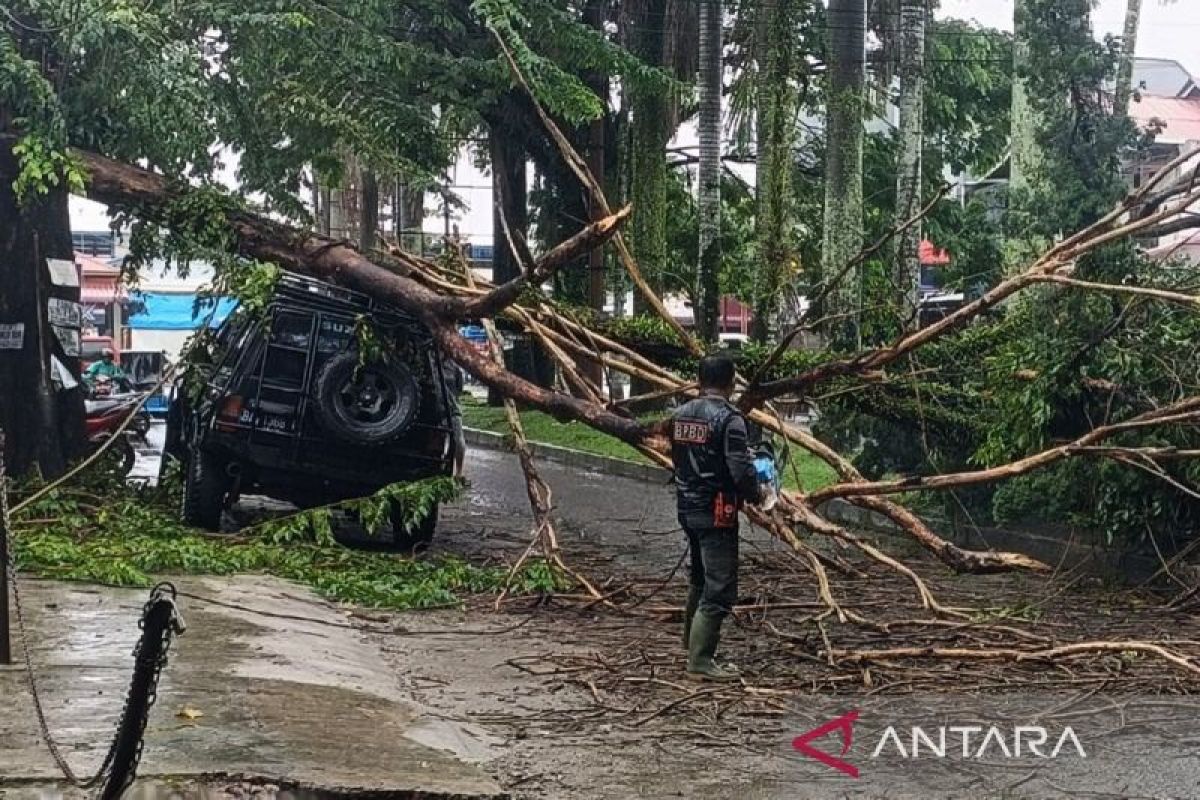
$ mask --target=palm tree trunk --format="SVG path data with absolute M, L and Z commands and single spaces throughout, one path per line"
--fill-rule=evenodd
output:
M 757 342 L 768 340 L 778 305 L 780 287 L 795 255 L 790 246 L 788 232 L 791 216 L 791 196 L 792 154 L 796 97 L 790 80 L 793 70 L 794 41 L 791 35 L 796 0 L 776 0 L 775 6 L 759 8 L 755 31 L 759 55 L 757 97 L 757 134 L 758 148 L 756 186 L 758 211 L 756 221 L 759 258 L 755 275 L 752 335 Z
M 700 59 L 699 170 L 698 216 L 699 222 L 699 258 L 694 307 L 696 334 L 702 342 L 716 342 L 719 292 L 721 212 L 720 195 L 721 146 L 722 45 L 722 10 L 720 0 L 702 0 L 700 10 L 699 53 Z
M 1027 197 L 1040 166 L 1041 157 L 1038 139 L 1039 117 L 1029 95 L 1028 78 L 1030 55 L 1030 37 L 1037 34 L 1030 28 L 1030 0 L 1016 0 L 1014 7 L 1014 62 L 1012 86 L 1010 150 L 1010 173 L 1007 224 L 1010 231 L 1005 263 L 1006 273 L 1010 275 L 1023 270 L 1030 246 L 1022 238 L 1028 228 Z
M 627 93 L 630 133 L 628 140 L 629 198 L 634 208 L 630 234 L 632 252 L 652 287 L 659 289 L 660 278 L 667 266 L 667 237 L 666 214 L 668 172 L 666 150 L 672 131 L 671 97 L 665 89 L 655 86 L 630 86 Z M 667 0 L 645 0 L 637 5 L 630 41 L 632 51 L 647 65 L 665 66 L 665 47 L 667 16 Z M 635 291 L 633 301 L 633 312 L 642 313 L 645 309 L 643 299 Z
M 1122 54 L 1118 72 L 1114 103 L 1114 114 L 1120 116 L 1127 115 L 1133 88 L 1133 71 L 1141 16 L 1142 0 L 1128 0 L 1122 43 Z
M 922 182 L 924 59 L 927 13 L 926 0 L 901 0 L 900 66 L 899 130 L 900 146 L 897 174 L 895 226 L 899 228 L 918 214 L 921 206 Z M 907 328 L 918 325 L 918 294 L 920 282 L 920 261 L 919 252 L 922 230 L 919 223 L 906 228 L 897 238 L 894 256 L 894 278 L 899 297 L 900 318 Z
M 863 111 L 865 103 L 866 0 L 830 0 L 828 11 L 829 35 L 828 71 L 829 81 L 823 246 L 821 275 L 823 280 L 832 282 L 862 248 L 863 206 Z M 861 306 L 861 287 L 858 269 L 853 269 L 843 277 L 831 293 L 825 310 L 830 320 L 825 331 L 836 339 L 857 339 Z
M 1027 188 L 1038 163 L 1037 124 L 1034 110 L 1031 106 L 1025 74 L 1029 59 L 1029 37 L 1028 0 L 1016 0 L 1014 14 L 1014 72 L 1012 92 L 1011 175 L 1010 188 L 1019 191 Z

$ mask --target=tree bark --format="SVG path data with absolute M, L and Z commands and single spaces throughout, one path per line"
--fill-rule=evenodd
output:
M 899 138 L 900 150 L 897 167 L 896 205 L 894 227 L 899 228 L 919 213 L 922 203 L 922 157 L 923 145 L 925 32 L 928 12 L 925 0 L 901 0 L 900 21 L 900 57 Z M 920 222 L 903 229 L 897 237 L 894 252 L 894 280 L 899 302 L 895 303 L 899 310 L 902 323 L 910 329 L 919 324 L 918 299 L 920 280 L 920 243 L 923 235 Z
M 1040 161 L 1037 140 L 1037 118 L 1028 94 L 1028 82 L 1025 76 L 1029 61 L 1029 37 L 1035 33 L 1029 29 L 1028 0 L 1016 0 L 1014 8 L 1014 65 L 1011 114 L 1011 167 L 1010 190 L 1019 191 L 1027 189 Z
M 832 280 L 862 247 L 863 209 L 863 119 L 865 76 L 866 0 L 830 0 L 828 12 L 829 32 L 828 75 L 828 108 L 823 246 L 821 275 L 823 280 Z M 826 331 L 834 339 L 857 340 L 861 307 L 860 271 L 856 268 L 849 271 L 829 295 Z
M 718 327 L 721 215 L 720 177 L 721 173 L 722 19 L 721 0 L 701 0 L 699 46 L 700 52 L 699 177 L 698 212 L 699 242 L 699 259 L 696 282 L 694 315 L 696 336 L 702 342 L 711 343 L 717 340 Z
M 792 152 L 795 130 L 796 94 L 791 81 L 795 43 L 790 34 L 794 29 L 795 0 L 776 0 L 775 5 L 761 7 L 755 30 L 760 55 L 757 94 L 757 136 L 758 146 L 756 188 L 758 212 L 756 222 L 759 257 L 755 272 L 752 336 L 757 342 L 765 342 L 769 337 L 774 318 L 778 310 L 780 289 L 787 275 L 792 272 L 792 261 L 795 257 L 790 240 L 792 176 L 793 167 Z
M 493 171 L 493 193 L 499 209 L 493 216 L 493 281 L 502 284 L 520 277 L 522 273 L 520 261 L 513 255 L 508 238 L 510 234 L 519 246 L 524 246 L 528 236 L 529 218 L 527 192 L 527 166 L 526 153 L 517 138 L 506 130 L 493 128 L 489 138 Z M 554 371 L 552 363 L 535 343 L 527 338 L 514 341 L 512 348 L 506 351 L 509 369 L 524 379 L 544 387 L 553 386 Z M 495 390 L 489 392 L 489 405 L 499 405 L 503 399 Z
M 667 238 L 666 213 L 668 172 L 666 150 L 672 134 L 671 99 L 667 91 L 659 86 L 631 86 L 625 94 L 630 106 L 630 198 L 635 210 L 630 236 L 630 247 L 651 286 L 660 290 L 662 275 L 667 266 Z M 635 16 L 632 51 L 647 65 L 665 67 L 666 10 L 667 0 L 646 0 L 639 5 L 642 13 Z M 634 313 L 646 312 L 646 303 L 636 291 L 633 301 Z
M 362 190 L 359 214 L 359 234 L 360 246 L 363 251 L 370 251 L 376 246 L 379 217 L 379 195 L 377 177 L 373 171 L 364 169 L 361 175 L 361 186 Z
M 426 324 L 448 357 L 497 392 L 566 420 L 579 419 L 625 441 L 640 445 L 648 433 L 639 421 L 618 415 L 598 406 L 542 387 L 492 363 L 460 335 L 454 322 L 470 310 L 468 302 L 438 294 L 414 278 L 411 263 L 400 257 L 390 257 L 376 251 L 369 259 L 350 243 L 316 235 L 246 211 L 231 211 L 225 215 L 236 242 L 236 253 L 350 288 L 392 304 Z M 73 151 L 84 161 L 89 173 L 88 196 L 96 201 L 121 207 L 137 206 L 146 220 L 163 221 L 161 215 L 184 191 L 157 174 L 82 151 Z M 599 245 L 618 230 L 613 224 L 579 238 L 580 249 Z M 554 256 L 547 254 L 536 266 L 541 272 L 552 257 L 564 263 L 577 255 L 573 248 Z
M 0 324 L 20 324 L 25 327 L 21 349 L 0 349 L 0 387 L 9 387 L 10 391 L 0 391 L 0 428 L 6 432 L 5 459 L 11 475 L 22 476 L 36 470 L 45 478 L 58 477 L 83 447 L 83 388 L 57 392 L 52 381 L 51 356 L 56 357 L 78 381 L 80 369 L 78 356 L 67 356 L 49 323 L 47 308 L 50 297 L 79 302 L 80 288 L 52 286 L 46 258 L 74 261 L 69 221 L 68 194 L 64 186 L 53 187 L 47 195 L 31 199 L 21 207 L 12 187 L 20 169 L 10 139 L 0 139 Z
M 320 234 L 326 236 L 330 236 L 332 224 L 332 192 L 327 182 L 319 182 L 319 213 L 317 219 L 316 231 Z
M 396 215 L 396 233 L 397 241 L 403 249 L 424 256 L 423 228 L 425 217 L 425 205 L 426 193 L 424 189 L 401 177 L 397 182 Z
M 493 195 L 500 211 L 494 214 L 493 279 L 495 283 L 502 283 L 519 276 L 521 269 L 509 246 L 508 235 L 525 240 L 528 232 L 527 175 L 526 155 L 517 141 L 502 130 L 493 130 L 489 138 L 493 171 Z M 509 228 L 506 233 L 505 222 Z
M 590 88 L 602 102 L 605 112 L 590 123 L 587 134 L 587 152 L 588 168 L 604 190 L 606 185 L 607 161 L 607 131 L 611 85 L 610 76 L 600 69 L 588 74 L 587 81 Z M 603 314 L 606 305 L 607 283 L 605 248 L 595 248 L 588 254 L 587 271 L 587 304 L 598 316 Z M 584 21 L 598 32 L 604 34 L 606 22 L 606 0 L 589 0 L 584 11 Z M 584 360 L 578 365 L 592 383 L 598 386 L 603 385 L 604 373 L 602 363 L 592 360 Z M 586 202 L 590 221 L 594 222 L 605 217 L 603 209 L 589 196 Z
M 1128 0 L 1122 40 L 1122 51 L 1115 90 L 1114 107 L 1114 114 L 1120 116 L 1127 115 L 1133 88 L 1133 73 L 1140 22 L 1142 0 Z

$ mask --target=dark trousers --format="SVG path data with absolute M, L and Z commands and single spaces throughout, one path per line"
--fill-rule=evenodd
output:
M 688 539 L 691 558 L 690 581 L 691 586 L 702 591 L 699 608 L 706 615 L 719 620 L 729 614 L 737 599 L 739 537 L 737 528 L 694 528 L 685 526 L 684 530 Z

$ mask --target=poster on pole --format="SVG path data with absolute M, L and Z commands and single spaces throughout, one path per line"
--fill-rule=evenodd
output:
M 79 330 L 55 325 L 51 326 L 63 349 L 63 353 L 68 357 L 78 357 L 81 352 L 81 339 Z
M 71 372 L 56 356 L 51 355 L 52 381 L 59 391 L 68 391 L 79 386 L 79 382 Z
M 48 320 L 53 325 L 71 328 L 81 328 L 83 313 L 82 306 L 78 303 L 57 298 L 48 298 Z
M 19 350 L 23 348 L 24 336 L 24 323 L 6 323 L 0 325 L 0 350 Z
M 57 286 L 74 287 L 80 287 L 79 274 L 73 261 L 69 260 L 46 258 L 52 284 Z

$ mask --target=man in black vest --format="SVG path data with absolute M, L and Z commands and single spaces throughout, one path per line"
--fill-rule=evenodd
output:
M 759 484 L 748 441 L 746 420 L 730 400 L 735 384 L 735 365 L 728 356 L 716 355 L 704 358 L 699 365 L 700 397 L 681 406 L 673 417 L 671 436 L 679 519 L 688 538 L 691 555 L 690 590 L 684 620 L 684 643 L 688 653 L 687 676 L 700 680 L 735 680 L 739 675 L 734 667 L 717 665 L 713 659 L 720 637 L 721 624 L 737 600 L 738 541 L 738 510 L 744 502 L 757 503 L 760 499 Z

